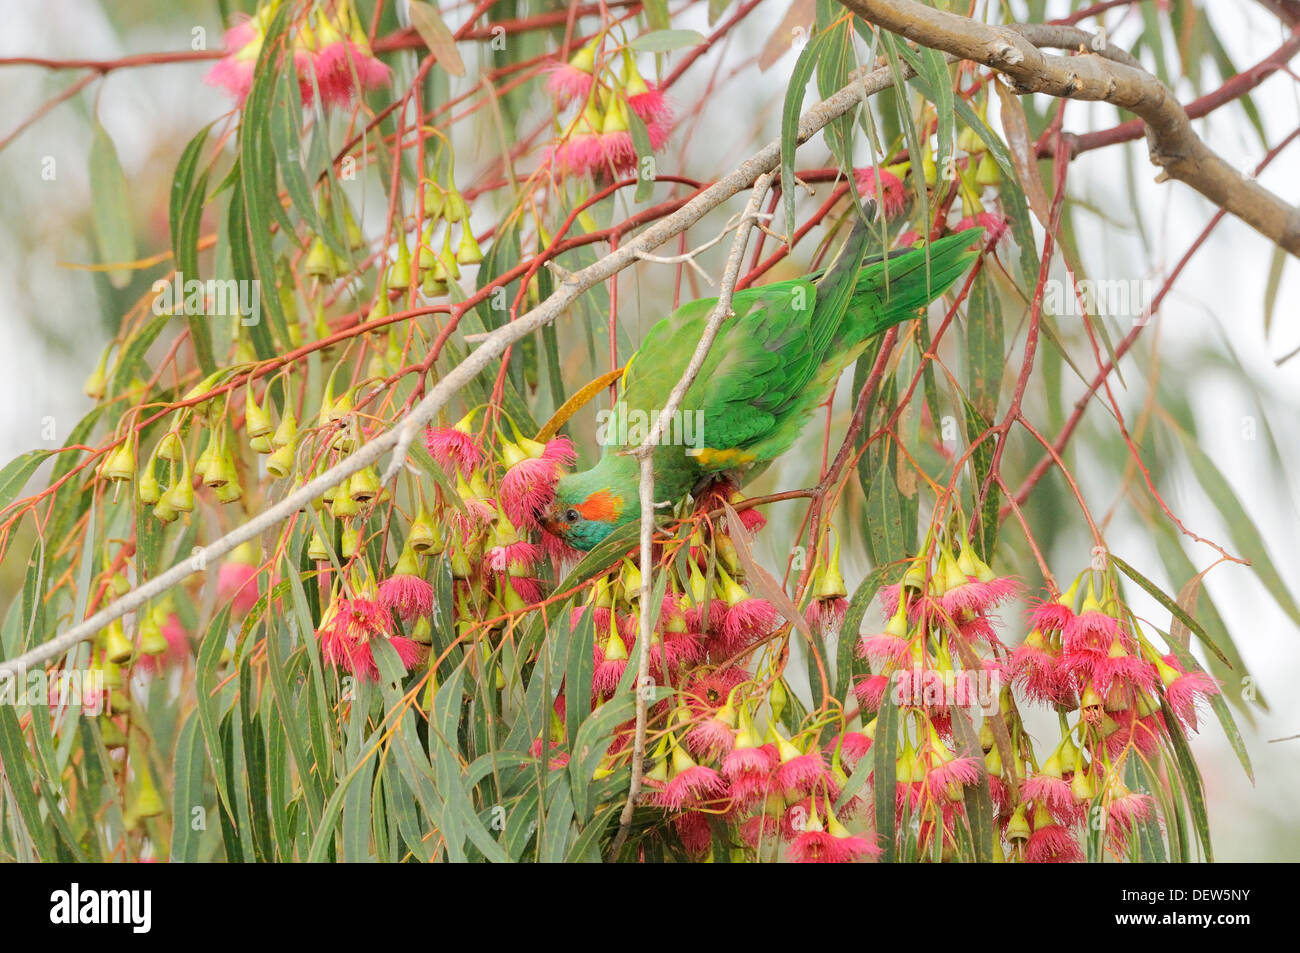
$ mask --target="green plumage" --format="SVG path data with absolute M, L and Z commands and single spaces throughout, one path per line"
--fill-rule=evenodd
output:
M 943 293 L 970 265 L 975 229 L 863 265 L 863 254 L 870 233 L 860 220 L 825 273 L 744 290 L 733 297 L 734 316 L 725 321 L 668 434 L 678 439 L 655 450 L 656 500 L 675 502 L 708 477 L 725 472 L 742 481 L 791 447 L 818 406 L 826 401 L 840 375 L 875 335 L 917 314 L 918 310 Z M 562 519 L 561 533 L 577 548 L 591 548 L 618 525 L 639 518 L 636 460 L 620 451 L 639 444 L 685 370 L 704 331 L 717 299 L 702 299 L 685 304 L 650 330 L 626 369 L 621 399 L 606 427 L 603 455 L 594 468 L 562 478 L 557 488 L 557 510 Z M 575 511 L 603 489 L 617 501 L 616 512 L 591 521 Z

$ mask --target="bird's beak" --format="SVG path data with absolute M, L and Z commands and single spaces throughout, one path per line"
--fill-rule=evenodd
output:
M 564 530 L 567 525 L 562 518 L 558 510 L 552 505 L 543 509 L 539 516 L 539 522 L 548 533 L 563 538 L 565 534 Z

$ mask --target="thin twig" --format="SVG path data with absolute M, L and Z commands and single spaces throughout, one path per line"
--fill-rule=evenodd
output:
M 657 248 L 701 220 L 708 213 L 780 164 L 781 142 L 775 139 L 669 216 L 664 217 L 609 254 L 569 277 L 540 305 L 494 332 L 460 364 L 445 375 L 401 422 L 269 508 L 147 582 L 138 585 L 107 606 L 48 641 L 12 659 L 0 662 L 0 680 L 57 658 L 81 642 L 94 637 L 102 628 L 186 580 L 189 576 L 301 510 L 348 477 L 374 463 L 391 450 L 396 452 L 387 476 L 396 476 L 415 437 L 460 390 L 516 342 L 559 317 L 586 291 L 637 261 L 637 253 Z M 892 86 L 891 70 L 884 66 L 857 78 L 831 96 L 808 109 L 800 119 L 797 141 L 805 142 L 824 126 L 853 109 L 868 96 Z
M 771 184 L 774 175 L 764 172 L 755 183 L 732 244 L 716 303 L 690 361 L 642 444 L 633 452 L 639 464 L 641 590 L 639 595 L 638 672 L 636 683 L 636 726 L 632 760 L 632 774 L 627 798 L 621 814 L 619 830 L 611 847 L 610 856 L 616 858 L 627 836 L 643 782 L 649 695 L 652 682 L 649 673 L 653 615 L 651 604 L 653 590 L 652 555 L 655 513 L 653 456 L 668 421 L 673 418 L 707 358 L 723 322 L 732 315 L 732 300 L 752 225 L 760 217 L 759 207 Z

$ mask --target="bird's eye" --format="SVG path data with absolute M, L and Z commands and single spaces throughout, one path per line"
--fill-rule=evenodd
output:
M 580 519 L 580 515 L 576 509 L 570 508 L 565 511 L 564 516 L 565 520 L 569 523 L 575 523 Z

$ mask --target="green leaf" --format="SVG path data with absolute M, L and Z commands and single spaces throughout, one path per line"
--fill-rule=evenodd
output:
M 1162 712 L 1169 740 L 1175 756 L 1176 766 L 1183 782 L 1184 793 L 1206 861 L 1213 862 L 1213 855 L 1203 782 L 1180 723 L 1165 699 L 1160 697 Z
M 192 712 L 186 719 L 177 740 L 173 764 L 173 785 L 171 862 L 197 862 L 200 834 L 192 825 L 194 808 L 203 808 L 205 804 L 203 786 L 205 760 L 203 739 L 197 714 Z
M 176 270 L 174 294 L 182 296 L 185 281 L 199 279 L 198 242 L 209 174 L 207 169 L 196 177 L 199 161 L 210 130 L 210 124 L 199 131 L 186 147 L 178 163 L 171 187 L 169 213 L 173 257 Z M 186 315 L 186 321 L 199 366 L 206 376 L 216 370 L 210 326 L 204 315 Z
M 1203 627 L 1157 586 L 1116 555 L 1110 553 L 1109 558 L 1119 569 L 1168 610 L 1179 621 L 1199 637 L 1202 643 L 1220 659 L 1225 665 L 1229 664 L 1227 658 L 1210 637 Z
M 878 846 L 882 849 L 881 862 L 893 863 L 897 848 L 897 836 L 895 807 L 896 761 L 898 754 L 899 711 L 894 700 L 894 676 L 890 676 L 877 716 L 872 750 L 873 764 L 874 815 Z
M 802 50 L 793 69 L 782 106 L 781 153 L 781 184 L 787 234 L 793 234 L 795 227 L 795 183 L 794 172 L 795 154 L 798 143 L 798 125 L 807 85 L 826 45 L 833 33 L 818 33 Z
M 877 566 L 900 561 L 908 555 L 906 538 L 904 532 L 902 495 L 898 487 L 893 465 L 896 458 L 896 449 L 891 445 L 885 456 L 884 463 L 874 476 L 867 496 L 866 519 L 869 541 L 873 561 Z
M 638 183 L 634 195 L 634 201 L 639 203 L 647 201 L 652 195 L 655 182 L 654 171 L 655 165 L 654 152 L 646 125 L 642 119 L 633 111 L 628 111 L 629 127 L 637 157 L 637 175 Z
M 409 0 L 409 12 L 411 23 L 430 51 L 434 54 L 436 62 L 451 75 L 463 77 L 466 73 L 466 68 L 457 48 L 455 38 L 435 6 L 422 0 Z
M 6 509 L 23 489 L 42 462 L 51 455 L 49 450 L 33 450 L 21 455 L 8 463 L 0 472 L 0 511 Z
M 41 814 L 35 793 L 35 781 L 31 774 L 32 756 L 20 728 L 14 706 L 9 704 L 0 704 L 0 760 L 5 768 L 4 787 L 10 791 L 21 822 L 35 855 L 32 860 L 54 860 L 54 848 L 49 829 Z M 21 692 L 23 687 L 15 682 L 13 691 Z M 9 690 L 0 685 L 0 692 Z
M 221 711 L 213 694 L 218 680 L 218 670 L 227 635 L 229 611 L 228 606 L 217 612 L 202 637 L 196 662 L 195 694 L 198 715 L 221 800 L 227 810 L 233 811 L 234 804 L 227 782 L 226 748 L 221 739 Z
M 93 207 L 93 224 L 101 262 L 106 264 L 134 262 L 137 256 L 127 183 L 114 143 L 97 119 L 94 126 L 89 163 L 89 176 Z M 127 267 L 108 270 L 108 278 L 114 288 L 124 288 L 130 281 L 133 271 Z

